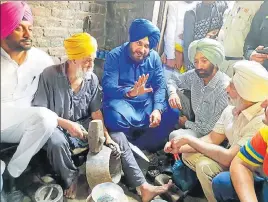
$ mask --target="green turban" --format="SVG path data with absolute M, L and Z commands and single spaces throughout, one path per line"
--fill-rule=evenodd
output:
M 197 52 L 201 52 L 213 65 L 218 66 L 222 63 L 225 57 L 224 48 L 221 44 L 221 43 L 213 39 L 205 38 L 202 39 L 193 41 L 189 46 L 188 53 L 190 62 L 191 61 L 194 65 L 194 59 Z

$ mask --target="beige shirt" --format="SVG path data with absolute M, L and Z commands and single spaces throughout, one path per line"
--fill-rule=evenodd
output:
M 258 132 L 260 128 L 264 126 L 264 124 L 262 121 L 264 117 L 264 111 L 261 107 L 261 102 L 259 102 L 244 110 L 237 116 L 234 116 L 232 112 L 234 108 L 234 106 L 230 106 L 230 105 L 226 107 L 217 123 L 216 123 L 214 128 L 213 131 L 217 133 L 225 135 L 227 138 L 231 147 L 237 144 L 240 146 L 242 146 L 253 136 Z
M 263 2 L 264 1 L 236 1 L 233 6 L 232 9 L 226 11 L 225 16 L 224 23 L 219 33 L 218 40 L 220 42 L 223 44 L 225 51 L 225 55 L 231 57 L 243 57 L 243 50 L 245 39 L 250 29 L 251 23 L 253 18 Z

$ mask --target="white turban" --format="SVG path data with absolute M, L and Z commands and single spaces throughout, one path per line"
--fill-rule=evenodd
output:
M 239 95 L 245 100 L 253 102 L 259 102 L 263 101 L 268 98 L 268 73 L 266 69 L 259 63 L 252 61 L 242 60 L 244 61 L 239 61 L 234 64 L 234 71 L 235 73 L 233 77 L 233 83 Z
M 222 63 L 225 57 L 225 55 L 224 48 L 221 43 L 213 39 L 205 38 L 202 39 L 193 41 L 189 46 L 188 53 L 190 62 L 191 61 L 194 65 L 194 59 L 197 52 L 201 52 L 213 65 L 218 66 Z

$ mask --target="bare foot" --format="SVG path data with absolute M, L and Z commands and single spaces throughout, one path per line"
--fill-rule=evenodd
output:
M 72 183 L 68 189 L 64 190 L 64 194 L 66 198 L 73 199 L 77 198 L 76 197 L 77 187 L 77 179 L 78 178 L 74 179 Z
M 140 186 L 142 202 L 148 202 L 152 200 L 152 199 L 158 195 L 162 194 L 168 191 L 169 189 L 172 185 L 172 180 L 168 180 L 170 181 L 166 184 L 161 186 L 154 186 L 150 184 L 146 183 Z

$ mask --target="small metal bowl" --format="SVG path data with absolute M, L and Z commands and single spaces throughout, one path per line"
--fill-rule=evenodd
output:
M 105 196 L 110 196 L 110 197 L 115 199 L 114 202 L 128 202 L 127 196 L 124 193 L 123 189 L 118 185 L 114 183 L 108 182 L 97 185 L 93 189 L 91 195 L 93 201 L 96 202 L 101 198 Z

